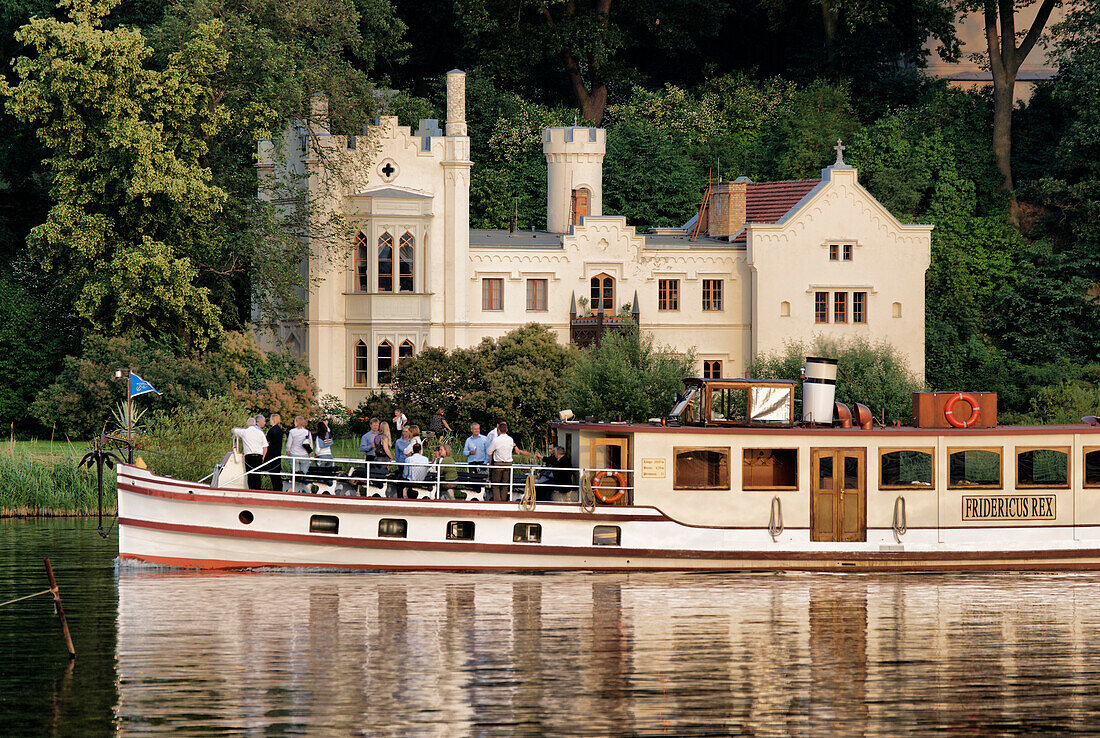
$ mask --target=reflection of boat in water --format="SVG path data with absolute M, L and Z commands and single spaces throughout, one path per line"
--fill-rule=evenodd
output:
M 1099 598 L 1095 576 L 1031 574 L 919 578 L 884 575 L 841 577 L 817 575 L 753 576 L 601 573 L 531 576 L 406 572 L 374 576 L 291 572 L 180 577 L 123 565 L 118 579 L 117 718 L 121 733 L 176 729 L 188 732 L 480 735 L 489 734 L 598 735 L 852 734 L 856 735 L 1001 730 L 1028 733 L 1092 731 L 1100 650 L 1093 625 Z
M 500 502 L 442 499 L 459 491 L 479 497 L 489 482 L 467 472 L 451 483 L 437 467 L 428 478 L 393 479 L 388 470 L 350 461 L 326 475 L 321 469 L 289 477 L 286 492 L 246 490 L 239 457 L 231 453 L 213 485 L 169 479 L 127 465 L 119 471 L 120 555 L 125 559 L 196 568 L 248 568 L 294 566 L 383 569 L 544 570 L 705 569 L 907 570 L 1100 568 L 1100 425 L 996 427 L 995 396 L 956 393 L 914 395 L 915 427 L 874 427 L 869 409 L 834 406 L 831 388 L 836 366 L 827 360 L 809 360 L 802 424 L 794 423 L 794 382 L 747 380 L 692 380 L 669 416 L 647 424 L 555 422 L 556 440 L 578 466 L 554 470 L 548 481 L 534 467 L 506 467 Z M 540 486 L 554 489 L 556 501 L 538 501 Z M 425 499 L 393 499 L 396 492 Z

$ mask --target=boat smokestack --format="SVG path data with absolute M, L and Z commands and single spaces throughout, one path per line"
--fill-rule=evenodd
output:
M 803 375 L 803 422 L 808 423 L 832 425 L 833 413 L 837 367 L 837 360 L 820 357 L 806 357 Z

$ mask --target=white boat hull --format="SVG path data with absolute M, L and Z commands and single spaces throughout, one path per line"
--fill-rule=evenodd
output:
M 1100 569 L 1100 540 L 1076 540 L 1073 527 L 989 528 L 965 531 L 909 530 L 899 542 L 890 528 L 867 530 L 867 541 L 852 543 L 811 542 L 808 529 L 788 528 L 773 538 L 766 528 L 703 527 L 681 524 L 652 507 L 601 506 L 589 513 L 573 503 L 540 503 L 530 512 L 513 503 L 353 498 L 219 488 L 160 477 L 128 465 L 119 469 L 119 541 L 121 558 L 168 566 L 208 569 L 241 569 L 297 567 L 390 570 L 710 570 L 903 571 Z M 407 526 L 404 538 L 379 536 L 381 519 L 404 520 Z M 618 545 L 593 545 L 595 526 L 619 528 Z M 514 541 L 516 524 L 541 526 L 539 542 Z M 472 539 L 448 539 L 449 525 L 454 521 L 474 523 Z M 311 531 L 311 519 L 318 515 L 339 521 L 334 532 Z

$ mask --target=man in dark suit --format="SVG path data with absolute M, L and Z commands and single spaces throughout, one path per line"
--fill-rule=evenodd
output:
M 277 460 L 279 456 L 283 455 L 283 447 L 285 431 L 281 424 L 281 415 L 273 412 L 270 417 L 271 426 L 267 432 L 268 447 L 265 452 L 264 467 L 269 476 L 272 490 L 277 491 L 282 491 L 281 460 Z

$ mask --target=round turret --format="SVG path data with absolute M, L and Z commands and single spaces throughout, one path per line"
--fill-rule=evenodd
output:
M 602 215 L 602 163 L 606 148 L 605 129 L 584 127 L 544 128 L 543 135 L 543 149 L 547 164 L 548 199 L 547 204 L 547 231 L 555 233 L 566 233 L 586 215 Z

